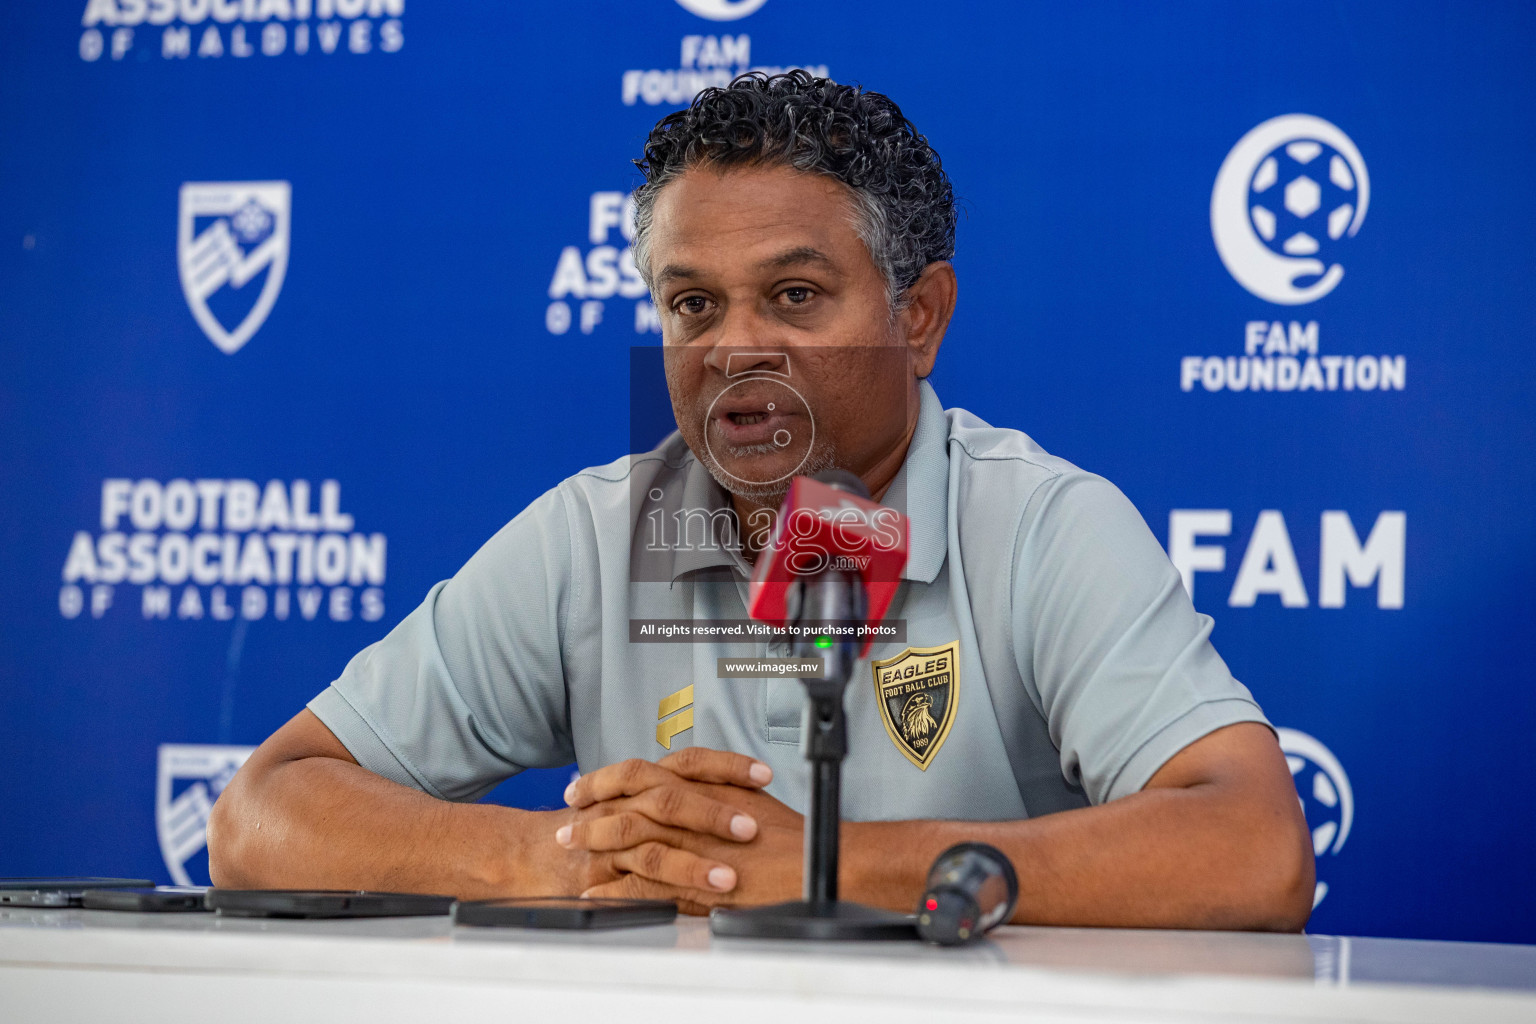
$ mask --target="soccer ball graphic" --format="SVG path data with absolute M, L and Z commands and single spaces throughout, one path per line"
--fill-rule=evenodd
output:
M 1224 266 L 1237 282 L 1255 296 L 1280 306 L 1311 303 L 1331 293 L 1346 273 L 1333 250 L 1359 230 L 1365 218 L 1371 190 L 1365 163 L 1355 144 L 1338 126 L 1313 115 L 1295 113 L 1269 118 L 1243 135 L 1224 158 L 1212 189 L 1210 211 L 1213 241 Z
M 1255 233 L 1271 251 L 1297 257 L 1314 257 L 1329 263 L 1329 249 L 1344 236 L 1354 216 L 1358 199 L 1357 182 L 1347 159 L 1328 144 L 1308 138 L 1289 142 L 1268 153 L 1259 163 L 1248 186 L 1248 211 Z
M 1320 741 L 1296 730 L 1282 728 L 1276 730 L 1304 812 L 1318 866 L 1318 879 L 1315 889 L 1313 907 L 1317 906 L 1328 893 L 1329 885 L 1323 879 L 1325 858 L 1338 853 L 1344 845 L 1354 820 L 1354 799 L 1351 784 L 1339 761 Z
M 250 199 L 232 214 L 230 223 L 235 235 L 243 246 L 252 247 L 266 240 L 274 232 L 275 220 L 273 214 L 254 199 Z

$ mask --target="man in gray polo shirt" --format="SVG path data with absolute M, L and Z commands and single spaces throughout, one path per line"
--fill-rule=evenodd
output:
M 687 643 L 651 642 L 636 620 L 745 620 L 746 579 L 791 476 L 834 466 L 858 473 L 875 497 L 910 517 L 910 555 L 890 614 L 906 635 L 874 646 L 847 691 L 850 754 L 844 766 L 844 895 L 909 910 L 933 856 L 956 840 L 983 839 L 1010 853 L 1022 880 L 1017 922 L 1298 929 L 1310 911 L 1313 861 L 1289 774 L 1262 712 L 1208 643 L 1210 629 L 1134 508 L 1111 484 L 1045 453 L 1026 436 L 945 407 L 927 381 L 955 304 L 953 196 L 937 156 L 886 98 L 797 73 L 708 91 L 651 133 L 637 205 L 636 258 L 662 317 L 667 382 L 679 430 L 653 451 L 575 474 L 535 501 L 256 752 L 219 801 L 209 825 L 212 872 L 218 885 L 407 889 L 468 895 L 569 893 L 670 897 L 689 910 L 797 897 L 806 770 L 798 745 L 803 690 L 795 679 L 719 678 L 717 659 L 787 653 L 743 634 Z M 581 768 L 563 811 L 531 812 L 471 802 L 520 769 L 574 762 Z

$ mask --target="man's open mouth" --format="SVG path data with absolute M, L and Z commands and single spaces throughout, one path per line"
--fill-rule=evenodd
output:
M 796 427 L 803 424 L 803 417 L 778 409 L 761 408 L 723 412 L 717 409 L 712 424 L 721 439 L 730 447 L 772 445 L 782 448 L 792 445 L 797 432 Z
M 760 452 L 797 447 L 794 442 L 810 430 L 803 402 L 791 389 L 770 384 L 764 385 L 728 388 L 712 405 L 707 430 L 729 449 L 754 448 Z

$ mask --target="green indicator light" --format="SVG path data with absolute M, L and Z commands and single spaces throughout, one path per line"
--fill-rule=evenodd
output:
M 833 642 L 830 637 L 821 636 L 816 638 L 815 642 L 815 646 L 822 649 L 828 649 L 833 646 Z

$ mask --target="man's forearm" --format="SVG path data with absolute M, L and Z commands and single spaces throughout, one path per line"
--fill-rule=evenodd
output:
M 314 756 L 273 763 L 259 772 L 241 773 L 222 795 L 209 822 L 210 869 L 215 885 L 229 887 L 347 888 L 440 893 L 468 898 L 542 891 L 552 882 L 544 877 L 559 851 L 550 838 L 556 826 L 550 813 L 528 812 L 488 804 L 454 804 L 386 780 L 355 764 L 332 757 Z M 548 847 L 543 856 L 532 855 L 535 843 Z
M 984 841 L 1007 853 L 1018 871 L 1021 895 L 1013 923 L 1087 926 L 1299 930 L 1306 922 L 1312 903 L 1313 867 L 1310 851 L 1297 842 L 1295 824 L 1278 813 L 1270 816 L 1215 786 L 1150 789 L 1108 804 L 1021 821 L 999 822 L 928 821 L 845 823 L 844 897 L 909 912 L 915 904 L 934 858 L 958 841 Z

